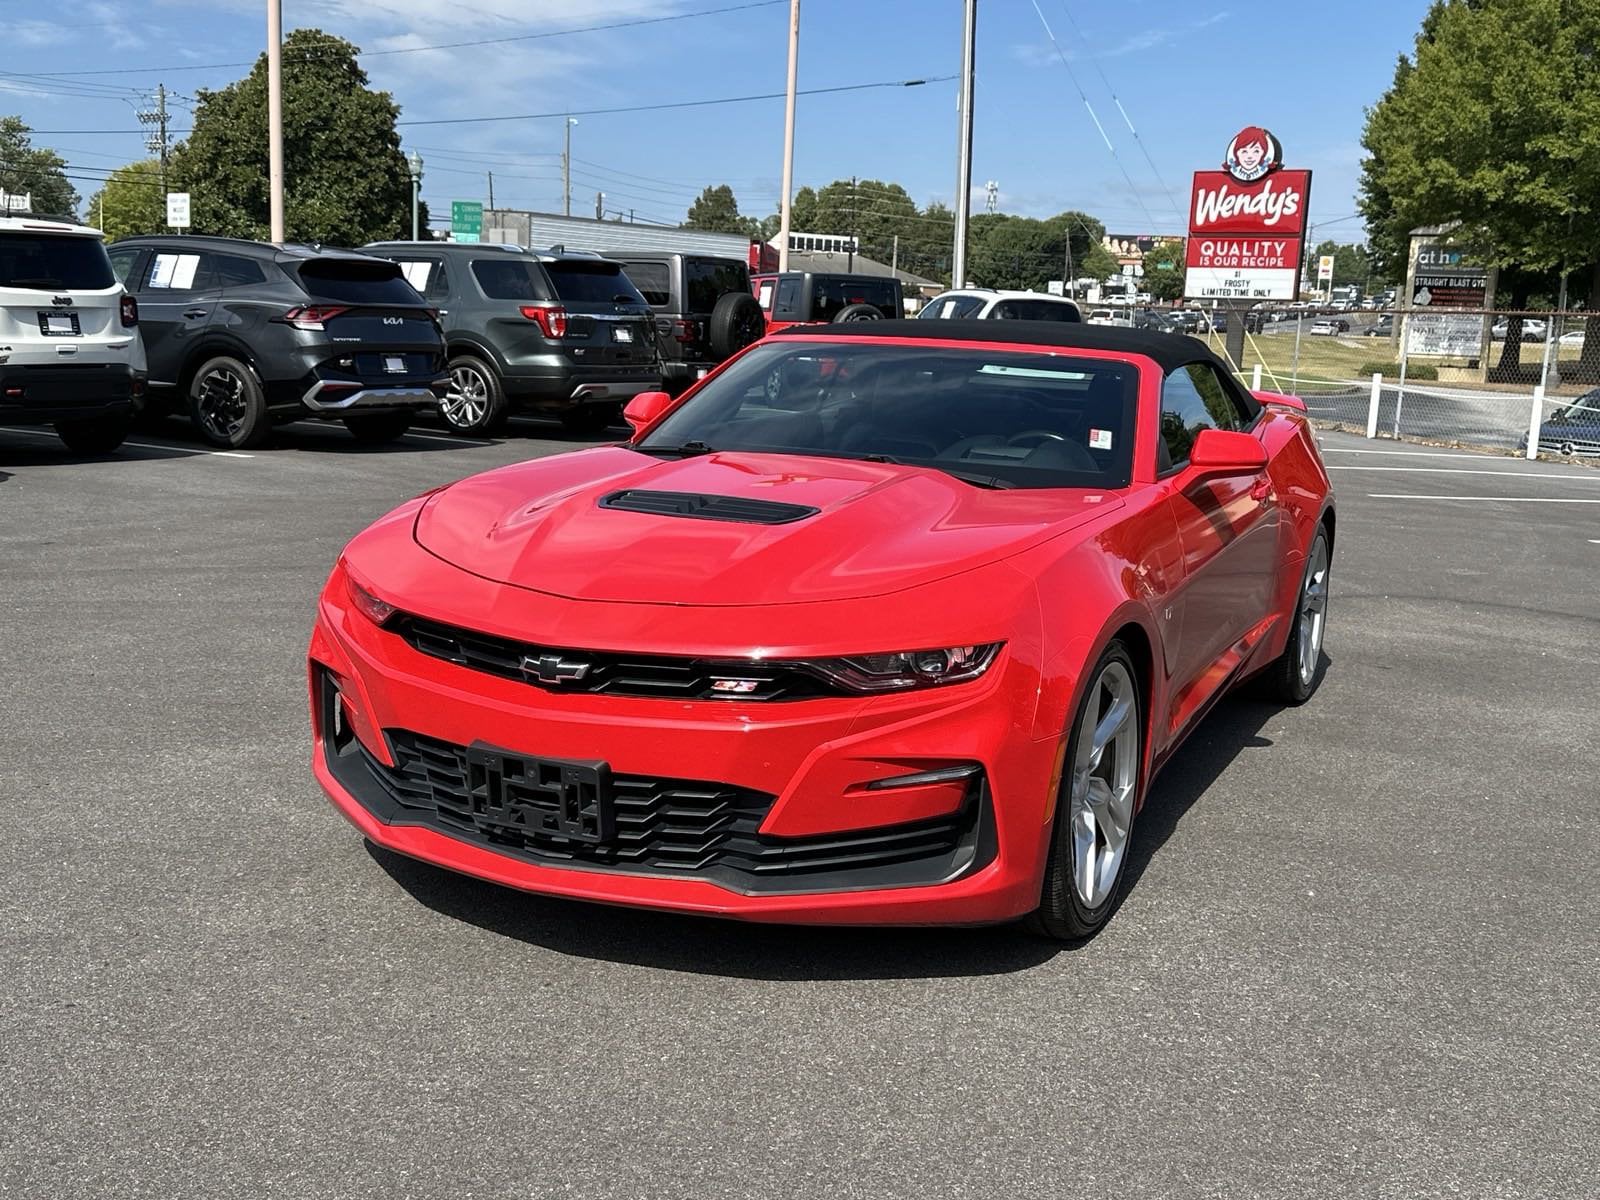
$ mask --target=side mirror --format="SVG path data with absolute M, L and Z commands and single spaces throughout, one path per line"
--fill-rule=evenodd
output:
M 1200 431 L 1192 445 L 1189 459 L 1191 469 L 1204 474 L 1238 474 L 1255 473 L 1265 468 L 1268 460 L 1265 449 L 1255 437 L 1247 433 L 1209 428 Z
M 623 412 L 624 417 L 636 436 L 651 424 L 670 407 L 673 401 L 671 396 L 663 391 L 651 391 L 637 394 L 628 401 Z

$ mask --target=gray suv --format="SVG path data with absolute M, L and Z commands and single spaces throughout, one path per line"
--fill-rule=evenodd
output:
M 531 410 L 557 415 L 572 432 L 597 433 L 618 417 L 621 405 L 636 394 L 659 389 L 661 378 L 651 309 L 618 264 L 593 254 L 502 245 L 428 242 L 384 242 L 363 247 L 363 251 L 397 262 L 408 280 L 439 312 L 445 335 L 451 386 L 439 414 L 456 431 L 475 434 L 496 432 L 514 410 Z
M 626 251 L 615 255 L 653 310 L 665 390 L 676 394 L 727 358 L 761 338 L 766 332 L 765 314 L 753 296 L 747 262 L 734 258 L 672 252 Z

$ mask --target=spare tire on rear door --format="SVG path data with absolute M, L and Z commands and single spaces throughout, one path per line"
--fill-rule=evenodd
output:
M 843 306 L 832 319 L 835 323 L 843 322 L 885 319 L 884 315 L 880 309 L 873 305 L 865 302 Z
M 764 336 L 766 324 L 764 312 L 754 296 L 746 292 L 728 292 L 718 298 L 709 321 L 709 341 L 712 352 L 718 360 L 726 359 Z

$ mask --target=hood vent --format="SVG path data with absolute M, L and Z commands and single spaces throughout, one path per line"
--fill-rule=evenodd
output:
M 606 495 L 599 501 L 600 507 L 647 514 L 705 520 L 764 525 L 779 525 L 798 521 L 817 514 L 820 510 L 815 507 L 737 497 L 692 493 L 628 489 Z

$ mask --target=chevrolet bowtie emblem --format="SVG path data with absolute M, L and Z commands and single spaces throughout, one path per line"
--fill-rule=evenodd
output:
M 543 683 L 551 684 L 582 681 L 590 671 L 590 663 L 570 661 L 557 654 L 524 655 L 521 665 L 523 672 Z

